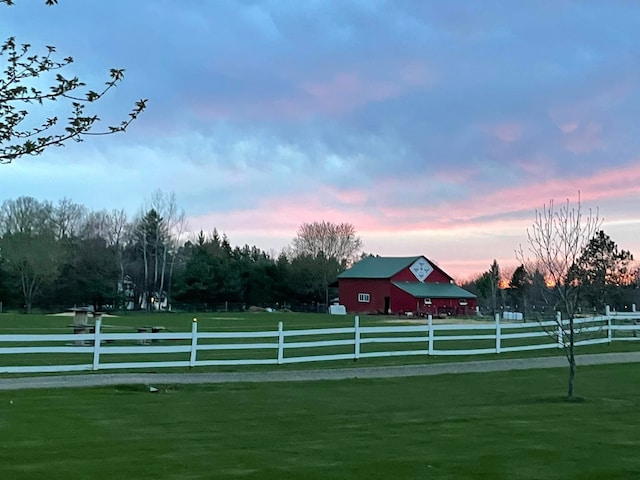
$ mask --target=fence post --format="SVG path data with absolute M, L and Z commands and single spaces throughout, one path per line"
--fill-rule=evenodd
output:
M 605 305 L 605 316 L 609 316 L 611 314 L 610 307 L 609 305 Z
M 359 316 L 356 315 L 354 321 L 354 334 L 355 338 L 354 355 L 354 361 L 358 360 L 360 356 L 360 341 L 361 333 L 359 327 Z
M 101 314 L 95 314 L 94 316 L 95 320 L 94 325 L 94 340 L 93 363 L 92 368 L 94 371 L 99 369 L 100 352 L 101 340 L 101 323 L 102 321 Z
M 607 318 L 607 335 L 608 343 L 611 343 L 612 341 L 612 318 L 613 317 L 609 316 Z
M 556 312 L 556 321 L 558 325 L 557 336 L 558 349 L 559 348 L 563 348 L 564 344 L 564 339 L 562 323 L 562 315 L 560 311 Z
M 190 368 L 193 368 L 196 364 L 197 352 L 198 334 L 197 319 L 195 316 L 192 320 L 192 329 L 191 333 L 192 335 L 191 344 L 191 348 L 189 364 Z
M 496 333 L 496 352 L 497 354 L 501 353 L 501 333 L 500 318 L 500 314 L 496 313 L 495 315 Z
M 284 353 L 284 340 L 283 323 L 281 320 L 278 324 L 278 349 L 277 364 L 279 365 L 283 363 Z
M 431 314 L 429 314 L 428 317 L 428 328 L 429 332 L 428 343 L 428 353 L 429 355 L 433 355 L 434 349 L 434 334 L 433 323 L 433 319 Z

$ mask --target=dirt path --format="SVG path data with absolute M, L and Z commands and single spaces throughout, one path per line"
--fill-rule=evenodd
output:
M 114 374 L 97 373 L 78 375 L 62 375 L 41 377 L 0 378 L 0 390 L 36 389 L 49 388 L 76 388 L 130 384 L 156 385 L 171 384 L 192 384 L 237 382 L 278 382 L 332 380 L 421 376 L 482 372 L 519 370 L 545 368 L 559 368 L 567 366 L 567 360 L 563 357 L 544 357 L 521 359 L 511 359 L 399 366 L 334 369 L 256 372 L 216 373 L 178 373 L 158 374 L 136 373 Z M 640 352 L 581 355 L 577 356 L 577 366 L 640 362 Z

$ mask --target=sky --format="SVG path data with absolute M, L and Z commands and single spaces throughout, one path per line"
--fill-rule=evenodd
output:
M 106 80 L 109 68 L 126 68 L 125 80 L 95 106 L 105 125 L 120 122 L 139 98 L 148 98 L 148 110 L 122 134 L 94 138 L 0 166 L 0 201 L 26 196 L 55 202 L 65 197 L 95 210 L 124 208 L 134 217 L 157 190 L 173 194 L 188 216 L 190 231 L 225 232 L 232 245 L 253 245 L 273 253 L 290 244 L 302 222 L 324 221 L 352 223 L 363 242 L 364 252 L 387 256 L 424 255 L 460 281 L 487 270 L 495 258 L 505 271 L 517 265 L 514 251 L 525 243 L 536 212 L 550 202 L 581 201 L 584 209 L 598 211 L 605 231 L 621 248 L 640 254 L 640 4 L 629 0 L 479 1 L 449 2 L 430 0 L 112 0 L 108 1 L 60 0 L 58 6 L 46 7 L 43 0 L 17 0 L 14 7 L 0 6 L 0 32 L 36 50 L 54 44 L 60 57 L 73 56 L 74 64 L 66 70 L 96 89 Z M 50 116 L 60 106 L 50 106 L 31 115 Z

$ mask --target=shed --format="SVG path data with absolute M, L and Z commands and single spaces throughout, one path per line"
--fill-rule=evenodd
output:
M 351 313 L 375 313 L 386 314 L 411 313 L 417 315 L 468 315 L 475 314 L 478 297 L 455 284 L 453 278 L 424 256 L 402 257 L 388 257 L 368 256 L 356 263 L 349 269 L 338 276 L 339 301 Z

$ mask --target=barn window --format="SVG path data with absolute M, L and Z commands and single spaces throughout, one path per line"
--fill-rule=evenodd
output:
M 467 300 L 463 299 L 462 298 L 459 302 L 460 305 L 462 306 L 466 306 L 468 304 Z
M 424 298 L 424 304 L 427 305 L 431 305 L 432 303 L 431 298 Z
M 365 303 L 369 303 L 370 301 L 370 294 L 366 293 L 359 293 L 358 296 L 358 302 Z

